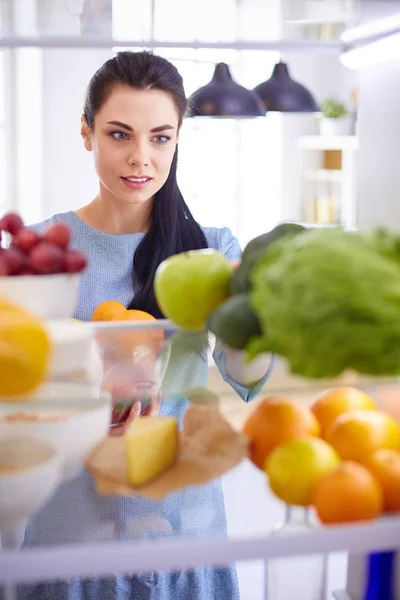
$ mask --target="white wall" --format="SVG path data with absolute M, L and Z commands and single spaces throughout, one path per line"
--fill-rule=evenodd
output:
M 43 112 L 44 116 L 43 135 L 43 217 L 77 208 L 91 201 L 97 192 L 98 182 L 92 163 L 92 155 L 84 150 L 80 134 L 80 123 L 86 87 L 92 75 L 112 54 L 111 49 L 97 49 L 93 50 L 81 49 L 45 49 L 43 53 L 42 79 L 43 83 Z M 41 16 L 42 34 L 61 35 L 80 35 L 80 17 L 73 16 L 66 11 L 64 0 L 54 0 L 41 6 L 46 12 Z M 80 9 L 79 2 L 70 3 L 76 9 Z
M 359 127 L 360 142 L 358 176 L 359 198 L 359 209 L 358 218 L 360 227 L 368 227 L 379 224 L 400 229 L 400 114 L 399 110 L 400 84 L 400 61 L 398 58 L 387 62 L 359 69 L 359 100 L 360 104 Z M 364 0 L 362 6 L 364 22 L 390 15 L 400 11 L 400 2 L 393 0 L 381 0 L 373 2 Z
M 43 208 L 45 217 L 55 213 L 75 209 L 91 201 L 97 193 L 98 183 L 92 162 L 92 154 L 85 151 L 80 135 L 80 122 L 83 106 L 85 90 L 90 78 L 95 71 L 111 54 L 100 50 L 44 50 L 43 55 L 44 127 L 43 140 L 43 163 L 44 175 L 43 182 L 44 204 Z

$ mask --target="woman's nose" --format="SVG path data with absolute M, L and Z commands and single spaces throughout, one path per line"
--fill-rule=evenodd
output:
M 149 155 L 147 146 L 144 144 L 134 144 L 136 145 L 132 148 L 128 158 L 128 164 L 131 166 L 148 166 L 149 162 Z

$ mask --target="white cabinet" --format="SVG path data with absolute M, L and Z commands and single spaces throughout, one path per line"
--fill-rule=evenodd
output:
M 357 165 L 357 152 L 359 144 L 357 136 L 303 136 L 298 139 L 298 146 L 303 154 L 302 184 L 303 188 L 302 200 L 304 218 L 306 222 L 325 224 L 340 224 L 347 229 L 355 229 L 357 222 L 357 191 L 356 187 L 357 177 L 356 169 Z M 338 156 L 339 168 L 324 168 L 323 159 L 325 153 L 332 151 L 340 152 Z

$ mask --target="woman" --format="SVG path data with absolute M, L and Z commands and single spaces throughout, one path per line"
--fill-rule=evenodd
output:
M 92 202 L 76 211 L 58 215 L 36 227 L 40 230 L 55 221 L 67 222 L 73 233 L 73 245 L 83 250 L 89 258 L 89 267 L 82 277 L 76 318 L 89 321 L 95 307 L 102 301 L 114 299 L 129 307 L 144 310 L 157 317 L 162 317 L 154 296 L 153 281 L 157 267 L 166 257 L 183 251 L 211 247 L 218 250 L 231 260 L 240 259 L 239 244 L 228 229 L 202 228 L 196 223 L 179 190 L 176 179 L 178 136 L 187 107 L 182 80 L 176 68 L 166 60 L 147 52 L 122 52 L 104 64 L 95 74 L 89 84 L 82 120 L 81 132 L 85 148 L 93 153 L 100 186 L 98 195 Z M 72 481 L 63 484 L 49 504 L 29 524 L 25 546 L 77 543 L 155 535 L 198 536 L 227 534 L 221 483 L 217 481 L 176 494 L 162 503 L 129 498 L 98 496 L 89 475 L 84 473 Z M 239 597 L 234 567 L 223 569 L 207 568 L 175 573 L 152 573 L 136 577 L 113 576 L 107 579 L 67 581 L 20 587 L 18 598 L 40 600 L 145 600 L 234 600 Z M 226 369 L 226 354 L 220 349 L 213 354 L 221 372 L 246 401 L 261 389 L 267 375 L 251 390 L 230 379 Z M 207 364 L 201 358 L 188 363 L 189 355 L 178 365 L 183 374 L 186 366 L 197 386 L 206 386 Z M 181 419 L 188 402 L 177 394 L 161 404 L 160 414 L 172 414 Z M 156 402 L 149 412 L 156 414 L 159 408 Z

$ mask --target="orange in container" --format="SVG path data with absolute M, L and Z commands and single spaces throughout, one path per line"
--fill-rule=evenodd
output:
M 153 355 L 157 355 L 164 340 L 164 332 L 161 328 L 149 329 L 128 330 L 114 331 L 112 335 L 112 342 L 113 354 L 118 358 L 125 361 L 135 357 L 135 354 L 142 353 L 147 348 L 149 353 Z M 154 323 L 158 320 L 147 312 L 135 309 L 130 309 L 119 313 L 114 317 L 113 321 L 129 321 Z

